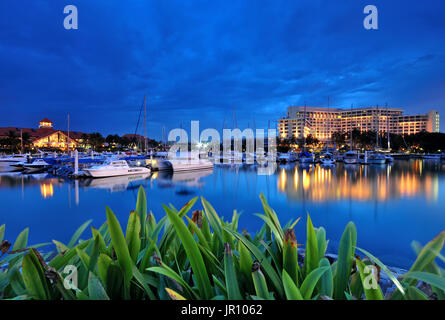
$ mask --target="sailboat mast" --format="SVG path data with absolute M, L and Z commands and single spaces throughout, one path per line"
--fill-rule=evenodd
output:
M 329 142 L 331 137 L 330 134 L 330 97 L 328 97 L 328 104 L 327 125 L 327 138 L 326 149 L 328 152 L 329 146 Z
M 70 116 L 68 113 L 67 118 L 67 127 L 68 125 L 67 132 L 67 150 L 69 153 L 70 145 Z
M 378 148 L 379 142 L 379 130 L 380 132 L 379 123 L 380 118 L 379 115 L 379 109 L 377 104 L 377 125 L 376 140 L 376 149 Z
M 387 126 L 387 143 L 388 153 L 390 150 L 390 138 L 389 121 L 389 114 L 388 105 L 386 102 L 386 110 Z
M 146 154 L 147 152 L 147 99 L 145 94 L 144 96 L 144 103 L 145 107 L 144 116 L 144 132 L 145 130 L 144 137 L 144 149 Z
M 20 133 L 21 147 L 21 154 L 23 154 L 23 136 L 22 129 L 20 129 Z
M 306 148 L 306 138 L 305 134 L 306 120 L 306 100 L 304 103 L 304 109 L 303 126 L 303 133 L 302 131 L 303 137 L 303 149 L 305 152 Z
M 353 131 L 352 121 L 353 117 L 352 119 L 353 108 L 353 104 L 351 104 L 350 121 L 350 149 L 352 152 L 353 148 L 353 135 L 352 133 Z

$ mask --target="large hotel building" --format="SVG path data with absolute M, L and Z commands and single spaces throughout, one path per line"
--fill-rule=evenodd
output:
M 283 138 L 295 137 L 301 139 L 303 132 L 305 136 L 311 134 L 321 141 L 325 141 L 329 140 L 333 132 L 347 132 L 355 128 L 361 131 L 378 131 L 380 134 L 388 132 L 396 134 L 414 134 L 422 131 L 433 132 L 439 132 L 439 115 L 438 111 L 432 110 L 426 114 L 418 115 L 407 115 L 403 114 L 403 110 L 398 108 L 372 107 L 345 109 L 321 107 L 308 107 L 292 106 L 287 108 L 287 116 L 279 119 L 278 124 L 279 136 Z

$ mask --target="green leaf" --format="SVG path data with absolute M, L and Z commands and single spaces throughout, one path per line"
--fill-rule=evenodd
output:
M 155 300 L 155 296 L 152 291 L 149 287 L 146 280 L 145 279 L 143 274 L 138 270 L 137 266 L 133 264 L 133 273 L 135 278 L 137 282 L 141 285 L 145 292 L 151 300 Z
M 252 272 L 252 277 L 255 289 L 256 295 L 261 298 L 265 299 L 269 299 L 270 293 L 269 293 L 265 277 L 260 268 L 259 263 L 255 263 L 259 266 L 256 269 L 255 264 L 254 265 Z
M 309 213 L 307 216 L 307 238 L 305 254 L 304 265 L 305 275 L 311 274 L 309 273 L 318 267 L 319 261 L 319 256 L 318 243 L 314 227 L 310 218 Z
M 323 274 L 329 270 L 330 270 L 330 267 L 320 267 L 315 269 L 309 273 L 304 280 L 300 288 L 300 291 L 305 300 L 307 300 L 311 299 L 314 290 L 316 285 Z
M 139 187 L 138 194 L 136 204 L 136 214 L 139 218 L 140 229 L 145 232 L 145 226 L 147 214 L 147 203 L 146 194 L 144 189 L 142 185 Z M 145 237 L 146 235 L 141 236 L 144 238 L 142 242 L 144 245 L 145 243 Z M 132 257 L 133 259 L 133 255 L 131 255 Z M 128 234 L 128 229 L 127 232 Z
M 136 264 L 141 245 L 141 240 L 140 236 L 141 230 L 141 221 L 136 211 L 132 211 L 129 217 L 126 232 L 126 241 L 128 248 L 129 252 L 133 262 Z
M 132 261 L 121 227 L 116 217 L 112 211 L 108 207 L 106 208 L 107 220 L 112 244 L 116 254 L 119 263 L 124 273 L 126 287 L 129 287 L 130 282 L 133 275 L 132 270 Z
M 440 253 L 443 247 L 445 240 L 445 230 L 444 230 L 432 240 L 422 249 L 414 263 L 408 272 L 424 271 L 425 267 L 427 267 Z
M 253 261 L 249 251 L 243 243 L 242 241 L 238 241 L 238 251 L 240 256 L 239 263 L 240 270 L 246 275 L 246 278 L 250 279 Z
M 209 278 L 202 256 L 196 243 L 193 237 L 180 217 L 171 211 L 170 209 L 166 208 L 166 212 L 168 217 L 170 221 L 174 226 L 177 234 L 181 240 L 184 248 L 186 252 L 196 279 L 199 290 L 202 295 L 204 299 L 210 299 L 214 294 L 213 290 L 210 284 Z
M 192 289 L 186 281 L 172 269 L 163 264 L 159 267 L 155 267 L 147 268 L 147 270 L 153 272 L 161 274 L 170 278 L 174 280 L 180 284 L 189 294 L 190 298 L 196 299 L 200 298 L 199 297 Z
M 280 297 L 284 297 L 284 291 L 281 279 L 264 254 L 260 251 L 258 247 L 244 237 L 238 233 L 234 232 L 226 227 L 225 230 L 230 233 L 241 241 L 244 242 L 243 243 L 256 258 L 259 262 L 260 260 L 262 264 L 261 266 L 264 271 L 268 277 L 271 281 L 277 291 L 277 292 Z
M 0 226 L 0 243 L 3 241 L 5 232 L 5 224 L 4 224 Z
M 282 241 L 284 236 L 281 226 L 277 215 L 274 210 L 270 207 L 263 193 L 260 193 L 260 196 L 259 196 L 263 206 L 265 214 L 272 222 L 275 226 L 275 228 L 278 232 L 277 237 L 281 238 Z
M 52 240 L 52 241 L 56 246 L 57 251 L 59 254 L 63 254 L 69 250 L 69 248 L 67 246 L 60 242 L 55 240 Z
M 190 210 L 194 205 L 196 202 L 198 198 L 199 197 L 194 197 L 194 198 L 187 202 L 185 206 L 184 204 L 184 208 L 183 206 L 178 213 L 178 216 L 181 218 L 185 216 Z
M 377 275 L 374 275 L 371 268 L 363 263 L 360 259 L 355 259 L 357 267 L 358 267 L 361 280 L 363 289 L 367 300 L 383 300 L 383 295 L 379 285 L 378 284 Z
M 299 277 L 298 254 L 298 248 L 295 236 L 294 230 L 290 229 L 285 230 L 285 235 L 283 249 L 283 265 L 284 269 L 298 287 L 299 283 Z
M 89 298 L 92 300 L 109 300 L 109 298 L 100 280 L 91 272 L 89 273 L 88 286 L 88 290 Z
M 418 281 L 422 281 L 442 290 L 445 290 L 445 278 L 432 273 L 424 272 L 419 272 L 415 271 L 413 272 L 408 272 L 407 274 L 403 275 L 403 278 L 410 279 L 414 279 Z
M 388 268 L 377 258 L 367 251 L 363 249 L 357 247 L 356 249 L 360 251 L 366 255 L 373 262 L 379 266 L 388 276 L 391 280 L 396 286 L 399 291 L 404 295 L 405 291 L 402 285 L 401 284 Z
M 273 222 L 270 218 L 264 215 L 260 214 L 253 214 L 256 216 L 262 219 L 271 230 L 272 232 L 275 236 L 275 238 L 280 248 L 282 248 L 283 244 L 283 237 L 282 237 L 280 232 L 276 227 Z
M 56 269 L 57 270 L 59 270 L 67 264 L 71 259 L 75 257 L 77 252 L 75 251 L 78 249 L 82 250 L 86 248 L 89 244 L 91 240 L 91 239 L 85 241 L 80 243 L 75 247 L 70 249 L 62 255 L 60 254 L 53 258 L 48 264 L 50 266 Z
M 43 268 L 38 258 L 34 253 L 33 250 L 30 250 L 29 254 L 26 254 L 23 259 L 22 268 L 22 273 L 25 286 L 27 291 L 32 298 L 36 300 L 50 300 L 50 295 L 48 281 L 45 276 Z
M 283 268 L 282 275 L 283 286 L 285 291 L 286 297 L 289 300 L 304 300 L 302 295 L 300 291 L 293 280 Z
M 356 233 L 356 228 L 353 222 L 349 222 L 345 229 L 345 230 L 340 241 L 338 257 L 335 277 L 334 282 L 334 299 L 339 300 L 345 300 L 345 292 L 348 286 L 350 276 L 353 263 L 353 259 L 356 245 L 357 234 Z
M 242 300 L 242 296 L 238 285 L 238 281 L 234 265 L 233 257 L 232 252 L 228 243 L 225 244 L 224 263 L 224 270 L 226 283 L 226 287 L 228 295 L 228 300 Z
M 92 221 L 93 220 L 88 220 L 77 229 L 73 235 L 67 246 L 67 247 L 71 248 L 75 245 L 82 234 L 88 226 Z
M 424 292 L 413 286 L 409 286 L 407 289 L 407 296 L 409 300 L 428 300 L 428 298 Z
M 201 198 L 201 199 L 206 215 L 211 226 L 213 230 L 217 236 L 221 244 L 224 243 L 222 232 L 221 220 L 214 209 L 208 201 L 202 197 Z
M 326 251 L 327 247 L 326 236 L 326 232 L 324 228 L 322 227 L 321 227 L 316 230 L 317 245 L 319 253 L 319 261 L 324 258 Z
M 29 228 L 25 228 L 17 237 L 14 243 L 13 247 L 11 251 L 17 251 L 15 250 L 25 249 L 27 246 L 29 232 Z
M 330 297 L 334 296 L 333 295 L 334 286 L 333 281 L 333 274 L 331 266 L 329 260 L 326 258 L 322 258 L 319 263 L 319 267 L 328 267 L 328 269 L 322 276 L 320 280 L 320 295 Z
M 107 278 L 108 269 L 109 267 L 112 263 L 112 259 L 108 256 L 102 253 L 102 254 L 99 255 L 97 266 L 98 266 L 98 272 L 100 279 L 101 277 L 102 282 L 106 284 Z

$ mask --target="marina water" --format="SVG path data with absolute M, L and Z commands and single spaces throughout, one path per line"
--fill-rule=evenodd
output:
M 358 247 L 365 248 L 389 265 L 406 268 L 414 261 L 415 255 L 410 244 L 414 239 L 424 245 L 445 228 L 445 163 L 412 158 L 411 160 L 395 160 L 391 165 L 347 165 L 340 163 L 332 167 L 309 164 L 302 166 L 298 164 L 279 165 L 275 173 L 269 176 L 257 175 L 257 167 L 252 165 L 218 165 L 212 170 L 178 173 L 156 172 L 146 175 L 84 180 L 72 180 L 44 174 L 24 175 L 20 173 L 0 173 L 0 224 L 6 224 L 6 239 L 12 242 L 23 228 L 30 227 L 30 244 L 49 242 L 54 239 L 67 243 L 76 229 L 87 220 L 92 219 L 92 226 L 98 228 L 105 220 L 105 206 L 109 206 L 116 214 L 124 228 L 130 211 L 134 209 L 139 185 L 144 186 L 148 199 L 148 207 L 158 219 L 164 215 L 162 204 L 171 204 L 180 209 L 191 197 L 204 196 L 212 204 L 220 216 L 230 219 L 234 208 L 242 213 L 239 227 L 253 233 L 261 228 L 262 222 L 254 213 L 262 213 L 262 208 L 258 195 L 263 192 L 284 226 L 290 219 L 302 218 L 295 228 L 298 242 L 305 243 L 306 213 L 310 214 L 314 225 L 324 227 L 330 240 L 328 251 L 336 253 L 339 240 L 347 223 L 352 220 L 358 228 Z M 51 245 L 41 249 L 48 251 L 54 249 Z M 195 208 L 201 208 L 200 202 L 196 203 Z

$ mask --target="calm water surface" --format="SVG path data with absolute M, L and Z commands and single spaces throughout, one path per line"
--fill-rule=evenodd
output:
M 25 175 L 18 173 L 0 173 L 0 224 L 6 224 L 6 239 L 13 240 L 23 228 L 30 227 L 30 243 L 46 242 L 54 239 L 67 243 L 78 226 L 87 220 L 93 219 L 93 226 L 98 227 L 105 221 L 105 205 L 109 206 L 117 215 L 122 225 L 126 225 L 128 214 L 134 208 L 139 186 L 143 186 L 147 193 L 149 209 L 159 218 L 163 215 L 162 204 L 171 204 L 180 209 L 190 198 L 201 195 L 210 201 L 220 215 L 229 218 L 235 208 L 243 213 L 240 219 L 240 228 L 244 228 L 253 233 L 261 227 L 263 221 L 252 214 L 263 212 L 258 196 L 263 191 L 270 204 L 278 214 L 283 225 L 292 219 L 303 217 L 296 227 L 298 242 L 304 242 L 305 234 L 306 212 L 309 212 L 315 226 L 325 226 L 329 240 L 329 251 L 335 252 L 344 227 L 352 220 L 358 228 L 358 246 L 365 248 L 389 265 L 406 267 L 414 261 L 415 257 L 410 245 L 413 239 L 425 244 L 445 228 L 445 163 L 417 160 L 397 161 L 391 166 L 351 166 L 340 164 L 332 168 L 323 168 L 318 165 L 303 167 L 296 165 L 279 166 L 272 176 L 258 176 L 255 166 L 227 167 L 216 166 L 214 170 L 179 174 L 155 173 L 149 176 L 110 178 L 74 181 L 53 177 L 47 174 Z

